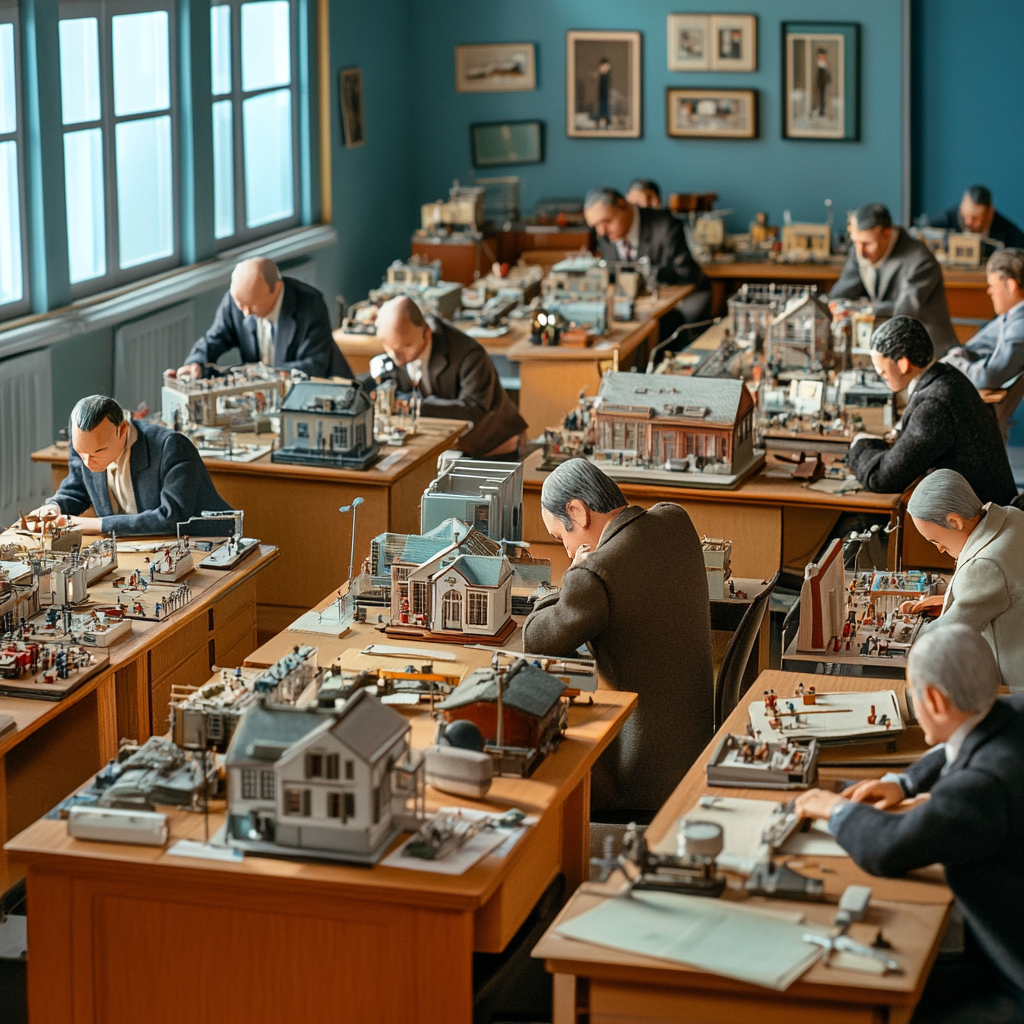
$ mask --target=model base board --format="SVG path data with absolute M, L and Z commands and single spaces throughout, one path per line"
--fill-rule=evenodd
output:
M 377 863 L 385 854 L 394 841 L 404 830 L 400 828 L 393 828 L 375 849 L 366 854 L 286 846 L 262 840 L 245 840 L 226 836 L 226 826 L 223 826 L 211 839 L 212 845 L 220 845 L 242 850 L 246 854 L 293 860 L 323 861 L 371 866 Z
M 889 691 L 814 693 L 781 698 L 771 693 L 749 704 L 749 714 L 754 736 L 758 741 L 805 740 L 816 738 L 821 745 L 902 733 L 905 728 L 896 691 Z
M 510 618 L 497 634 L 492 635 L 468 634 L 457 632 L 433 632 L 418 626 L 406 625 L 387 625 L 383 631 L 389 638 L 410 639 L 428 642 L 469 645 L 478 644 L 490 647 L 500 647 L 515 633 L 516 621 Z
M 292 446 L 281 448 L 272 452 L 270 461 L 277 463 L 359 470 L 367 469 L 380 457 L 379 449 L 376 445 L 363 456 L 357 457 L 331 453 L 318 453 L 314 450 Z
M 618 483 L 660 484 L 682 488 L 694 488 L 716 490 L 728 490 L 735 489 L 764 465 L 766 456 L 765 449 L 755 449 L 751 460 L 737 471 L 731 474 L 720 474 L 684 472 L 677 472 L 664 469 L 648 469 L 632 466 L 617 466 L 606 460 L 600 461 L 590 458 L 605 474 Z

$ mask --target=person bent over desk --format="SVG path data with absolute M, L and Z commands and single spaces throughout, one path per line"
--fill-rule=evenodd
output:
M 805 817 L 828 820 L 830 831 L 859 867 L 872 874 L 893 877 L 940 862 L 965 924 L 965 950 L 956 964 L 937 963 L 913 1019 L 914 1024 L 1019 1024 L 1024 1021 L 1024 785 L 1024 702 L 1020 695 L 997 700 L 999 673 L 990 647 L 979 633 L 962 624 L 950 624 L 921 636 L 909 652 L 907 678 L 927 743 L 940 744 L 902 774 L 860 782 L 840 794 L 813 789 L 796 798 L 796 811 Z M 926 798 L 903 813 L 884 813 L 917 796 Z
M 195 446 L 185 436 L 166 427 L 144 421 L 133 421 L 114 399 L 96 395 L 80 400 L 72 411 L 69 429 L 70 446 L 68 473 L 54 496 L 35 513 L 58 512 L 68 517 L 72 525 L 86 534 L 113 533 L 120 535 L 175 535 L 178 523 L 206 511 L 223 511 L 231 508 L 217 492 Z M 203 527 L 202 534 L 218 536 L 232 531 L 233 523 L 211 523 Z M 81 517 L 91 505 L 98 517 Z

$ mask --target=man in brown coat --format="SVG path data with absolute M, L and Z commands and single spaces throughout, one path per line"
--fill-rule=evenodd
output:
M 663 502 L 648 510 L 629 505 L 617 485 L 586 459 L 572 459 L 558 467 L 544 482 L 541 499 L 543 521 L 551 536 L 562 543 L 572 560 L 559 592 L 540 599 L 523 627 L 523 650 L 529 653 L 570 656 L 585 643 L 595 657 L 603 683 L 611 688 L 639 693 L 638 707 L 618 737 L 594 768 L 591 800 L 596 820 L 621 818 L 626 811 L 651 812 L 659 809 L 713 735 L 713 673 L 709 599 L 701 544 L 687 513 L 680 506 Z

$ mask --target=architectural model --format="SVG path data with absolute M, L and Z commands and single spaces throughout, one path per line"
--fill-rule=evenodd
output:
M 707 763 L 707 781 L 709 786 L 775 789 L 803 789 L 816 785 L 819 750 L 818 740 L 813 737 L 805 742 L 791 741 L 787 738 L 775 741 L 754 739 L 750 737 L 727 734 L 722 737 Z
M 281 407 L 281 447 L 273 452 L 271 457 L 274 462 L 356 469 L 365 469 L 377 458 L 379 449 L 374 437 L 374 411 L 372 402 L 359 385 L 348 382 L 323 382 L 303 381 L 295 384 Z
M 344 333 L 370 335 L 376 334 L 376 317 L 380 306 L 389 299 L 401 295 L 412 298 L 423 311 L 445 319 L 451 319 L 459 308 L 463 289 L 461 284 L 440 280 L 441 266 L 440 261 L 424 261 L 414 256 L 407 263 L 397 259 L 390 265 L 380 286 L 370 290 L 368 298 L 352 306 L 342 324 Z
M 449 190 L 449 198 L 421 204 L 421 228 L 419 233 L 428 236 L 447 236 L 455 234 L 479 239 L 484 222 L 484 188 L 475 186 L 460 186 L 457 179 Z
M 744 283 L 737 292 L 727 300 L 732 334 L 738 341 L 754 343 L 760 349 L 768 335 L 768 330 L 775 315 L 781 311 L 790 300 L 808 294 L 809 290 L 806 286 L 791 285 Z
M 710 600 L 724 600 L 727 593 L 726 585 L 732 576 L 731 563 L 731 554 L 732 542 L 724 539 L 712 539 L 705 536 L 700 539 L 703 552 Z
M 479 278 L 462 291 L 462 306 L 464 310 L 484 310 L 489 302 L 504 295 L 516 299 L 516 305 L 525 305 L 540 293 L 541 283 L 544 277 L 543 267 L 522 263 L 510 267 L 495 263 L 489 275 Z
M 75 644 L 45 643 L 7 639 L 0 641 L 0 695 L 52 700 L 60 700 L 76 689 L 108 664 L 108 656 Z
M 424 492 L 421 504 L 421 533 L 426 534 L 448 520 L 454 518 L 471 525 L 476 530 L 495 541 L 522 541 L 523 472 L 521 463 L 493 462 L 463 458 L 448 451 L 438 458 L 438 474 Z
M 793 296 L 783 309 L 775 313 L 768 329 L 766 355 L 779 371 L 793 370 L 816 372 L 828 367 L 832 361 L 832 316 L 826 303 L 815 292 L 809 291 L 802 296 Z
M 806 565 L 800 600 L 800 622 L 796 648 L 801 651 L 824 651 L 833 638 L 841 635 L 846 616 L 846 591 L 844 573 L 842 539 L 834 539 L 820 561 Z
M 748 708 L 754 741 L 788 742 L 815 739 L 825 744 L 883 735 L 894 735 L 905 731 L 897 695 L 894 691 L 817 693 L 811 688 L 790 698 L 777 696 L 773 691 L 766 691 L 761 699 L 752 701 Z
M 164 423 L 177 430 L 192 434 L 195 428 L 230 428 L 236 430 L 253 430 L 262 419 L 279 411 L 280 405 L 290 386 L 289 374 L 274 370 L 259 363 L 239 366 L 227 370 L 223 375 L 197 379 L 179 379 L 169 370 L 164 372 L 161 417 Z

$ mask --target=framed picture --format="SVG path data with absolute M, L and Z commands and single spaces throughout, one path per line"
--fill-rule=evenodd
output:
M 855 140 L 859 138 L 859 25 L 855 24 L 783 22 L 783 138 L 833 140 Z
M 341 69 L 339 76 L 339 92 L 343 140 L 345 148 L 353 148 L 366 144 L 363 99 L 362 76 L 361 68 Z
M 455 47 L 456 91 L 462 93 L 528 91 L 536 89 L 535 45 L 530 43 L 502 44 L 461 45 Z
M 638 138 L 641 134 L 641 34 L 636 31 L 569 31 L 566 38 L 567 48 L 567 133 L 570 137 L 593 138 Z
M 668 88 L 666 92 L 667 104 L 667 134 L 671 137 L 684 138 L 751 139 L 757 137 L 757 95 L 755 90 L 706 90 L 682 88 Z
M 470 129 L 472 159 L 474 167 L 492 167 L 504 165 L 539 163 L 543 161 L 543 123 L 538 120 L 471 124 Z
M 667 16 L 668 69 L 678 71 L 755 71 L 757 67 L 757 19 L 755 15 L 672 14 Z

